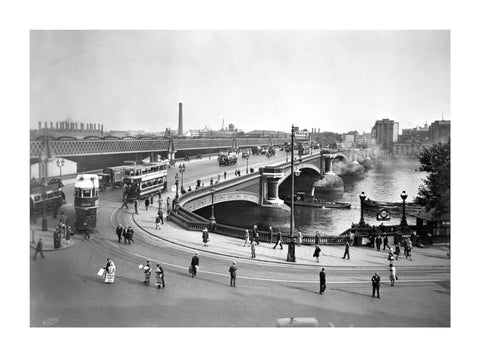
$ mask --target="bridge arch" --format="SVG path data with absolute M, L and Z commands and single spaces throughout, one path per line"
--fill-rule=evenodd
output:
M 225 192 L 219 192 L 214 194 L 214 199 L 213 203 L 216 204 L 224 202 L 239 201 L 245 201 L 254 203 L 260 205 L 261 198 L 260 195 L 245 191 L 230 191 Z M 211 206 L 212 202 L 212 197 L 209 193 L 199 197 L 193 197 L 190 201 L 183 195 L 184 201 L 180 200 L 179 203 L 181 207 L 191 212 L 195 211 L 202 208 Z
M 308 163 L 297 163 L 299 164 L 295 164 L 295 167 L 302 171 L 302 169 L 310 169 L 314 171 L 320 175 L 321 173 L 319 168 L 315 165 Z M 278 181 L 278 185 L 282 184 L 291 174 L 291 168 L 289 168 L 284 171 L 284 176 Z

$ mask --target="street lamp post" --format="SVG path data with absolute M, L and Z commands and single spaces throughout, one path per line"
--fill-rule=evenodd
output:
M 211 201 L 211 216 L 209 220 L 210 220 L 211 224 L 213 224 L 217 221 L 215 221 L 214 210 L 214 200 L 215 188 L 213 184 L 211 187 L 210 185 L 210 190 L 212 198 Z
M 359 225 L 361 226 L 365 226 L 364 216 L 363 205 L 364 201 L 366 197 L 366 196 L 363 191 L 362 191 L 359 197 L 361 201 L 361 215 Z
M 175 178 L 176 189 L 176 193 L 175 200 L 177 201 L 179 197 L 178 191 L 178 187 L 179 179 L 178 173 L 176 173 Z
M 42 206 L 43 210 L 42 223 L 42 231 L 47 231 L 48 229 L 48 223 L 46 213 L 46 187 L 47 183 L 46 180 L 46 176 L 44 176 L 42 180 L 42 202 L 43 200 Z M 46 159 L 45 161 L 45 166 L 46 164 Z
M 186 168 L 184 163 L 181 163 L 179 166 L 179 171 L 181 175 L 181 193 L 184 194 L 186 192 L 183 185 L 183 176 L 185 171 L 185 167 Z M 178 192 L 178 189 L 177 190 Z
M 400 196 L 403 202 L 403 205 L 402 216 L 400 225 L 403 226 L 407 226 L 406 216 L 405 211 L 405 204 L 406 206 L 405 200 L 406 200 L 408 196 L 405 191 L 402 191 L 401 195 Z
M 59 166 L 60 172 L 60 181 L 62 178 L 62 167 L 64 166 L 65 162 L 63 158 L 61 159 L 57 159 L 56 162 L 58 168 Z
M 295 197 L 294 190 L 294 175 L 295 177 L 294 168 L 294 149 L 293 151 L 294 143 L 294 127 L 292 123 L 291 134 L 291 166 L 290 164 L 291 170 L 291 200 L 290 223 L 290 239 L 288 253 L 287 257 L 287 261 L 291 261 L 295 262 L 295 255 L 294 234 L 294 195 Z

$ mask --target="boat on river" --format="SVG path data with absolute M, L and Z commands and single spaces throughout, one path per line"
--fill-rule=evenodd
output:
M 382 201 L 372 200 L 368 198 L 364 200 L 363 205 L 365 209 L 376 210 L 383 208 L 387 209 L 391 211 L 398 211 L 402 210 L 403 202 L 394 202 Z M 406 202 L 405 205 L 406 211 L 411 211 L 409 212 L 421 210 L 423 207 L 413 202 Z
M 327 208 L 346 209 L 351 208 L 351 204 L 346 202 L 327 201 L 319 199 L 312 197 L 306 197 L 298 193 L 294 200 L 295 206 L 301 206 L 317 208 Z M 282 198 L 286 204 L 291 205 L 291 200 L 289 196 L 286 196 Z

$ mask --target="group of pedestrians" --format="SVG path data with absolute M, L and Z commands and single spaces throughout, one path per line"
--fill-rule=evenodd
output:
M 156 263 L 155 278 L 155 285 L 157 289 L 164 288 L 165 288 L 165 282 L 164 271 L 160 264 Z M 151 285 L 150 284 L 150 280 L 153 269 L 152 270 L 151 264 L 149 260 L 147 260 L 145 264 L 146 265 L 139 265 L 139 268 L 143 270 L 144 274 L 144 279 L 143 284 L 147 286 Z
M 118 239 L 118 243 L 122 243 L 122 237 L 123 239 L 124 244 L 130 244 L 134 242 L 133 238 L 134 232 L 132 227 L 130 226 L 126 227 L 128 226 L 122 227 L 119 223 L 116 228 L 116 232 Z

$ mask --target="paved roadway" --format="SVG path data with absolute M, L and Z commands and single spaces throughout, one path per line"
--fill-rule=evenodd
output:
M 343 266 L 339 264 L 327 267 L 327 293 L 322 296 L 318 294 L 318 267 L 311 265 L 296 265 L 271 262 L 254 262 L 250 259 L 236 258 L 239 269 L 236 288 L 231 288 L 227 271 L 232 259 L 226 255 L 200 252 L 200 273 L 194 280 L 189 275 L 187 269 L 194 250 L 170 243 L 137 228 L 130 212 L 119 210 L 121 190 L 113 190 L 102 193 L 97 232 L 92 240 L 85 242 L 78 239 L 73 247 L 48 254 L 46 259 L 38 259 L 31 264 L 31 326 L 249 326 L 275 326 L 277 317 L 316 317 L 320 326 L 450 326 L 450 265 L 403 267 L 400 279 L 395 287 L 389 287 L 382 275 L 381 299 L 371 299 L 370 278 L 374 270 L 385 268 L 381 266 Z M 148 258 L 155 263 L 160 262 L 166 271 L 166 289 L 158 290 L 151 286 L 147 287 L 142 284 L 144 274 L 137 267 Z M 188 163 L 184 184 L 195 181 L 196 177 L 206 178 L 219 167 L 213 159 Z M 112 257 L 117 267 L 116 283 L 108 286 L 95 274 L 104 264 L 107 256 Z M 131 245 L 117 244 L 114 228 L 118 223 L 132 225 L 135 230 L 135 243 Z M 70 203 L 73 186 L 67 183 L 66 192 Z M 264 157 L 256 157 L 248 163 L 259 164 Z M 73 206 L 64 207 L 67 214 L 73 214 Z M 191 232 L 184 232 L 183 241 L 190 239 Z M 229 166 L 230 178 L 235 167 Z M 277 161 L 286 159 L 277 155 Z M 174 177 L 175 169 L 168 175 Z

